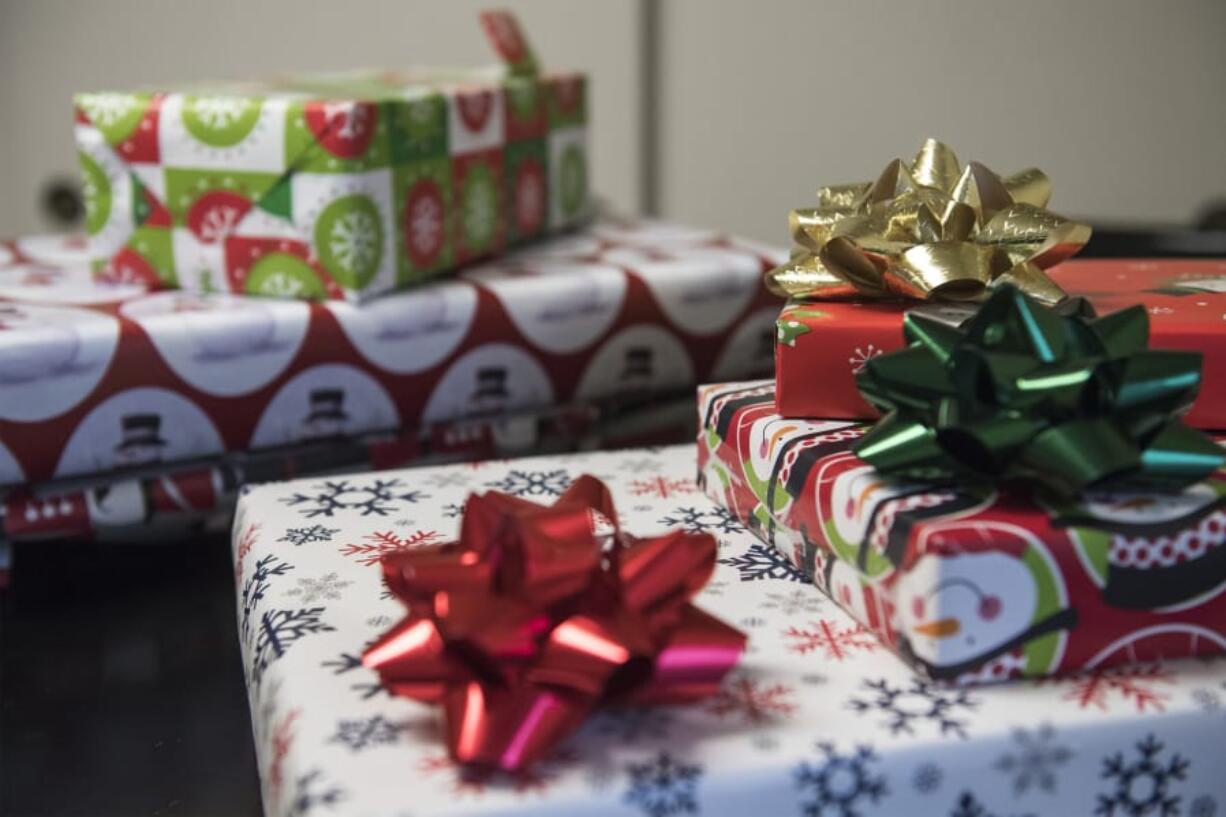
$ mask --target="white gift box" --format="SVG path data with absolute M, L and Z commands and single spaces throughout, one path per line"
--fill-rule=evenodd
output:
M 804 817 L 1070 815 L 1204 817 L 1226 813 L 1226 661 L 1191 661 L 1099 671 L 1082 676 L 959 690 L 923 681 L 728 514 L 705 498 L 694 484 L 695 448 L 680 446 L 368 474 L 258 486 L 243 494 L 235 520 L 234 549 L 240 631 L 267 815 L 645 815 L 800 815 Z M 626 530 L 643 536 L 680 526 L 712 532 L 720 541 L 720 564 L 697 604 L 749 633 L 749 650 L 717 696 L 690 706 L 599 711 L 547 761 L 519 776 L 466 774 L 447 758 L 439 708 L 388 695 L 359 660 L 365 646 L 399 619 L 403 609 L 381 586 L 380 554 L 454 538 L 463 501 L 470 492 L 497 490 L 548 503 L 584 472 L 610 485 Z

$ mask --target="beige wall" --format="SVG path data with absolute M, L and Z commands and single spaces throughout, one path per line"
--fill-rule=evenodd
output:
M 1057 179 L 1054 209 L 1103 221 L 1186 222 L 1208 199 L 1226 195 L 1226 5 L 1222 0 L 895 0 L 658 0 L 661 44 L 658 191 L 662 214 L 782 243 L 786 210 L 809 202 L 818 184 L 873 176 L 890 156 L 910 154 L 929 133 L 951 142 L 963 159 L 976 158 L 1003 172 L 1036 163 Z M 493 4 L 517 9 L 546 64 L 587 69 L 594 76 L 594 186 L 623 211 L 639 204 L 641 40 L 642 4 L 637 0 L 525 0 L 429 2 L 425 0 L 0 0 L 0 235 L 45 228 L 36 210 L 38 189 L 50 175 L 76 173 L 69 124 L 69 97 L 75 89 L 262 74 L 284 70 L 447 62 L 482 64 L 492 59 L 475 23 L 476 9 Z
M 786 241 L 786 211 L 793 206 L 811 203 L 818 185 L 875 176 L 891 156 L 911 156 L 927 134 L 949 141 L 964 161 L 973 157 L 1002 172 L 1037 164 L 1056 180 L 1053 209 L 1102 221 L 1186 221 L 1212 196 L 1226 196 L 1226 2 L 1215 0 L 928 0 L 913 2 L 770 0 L 713 3 L 702 0 L 665 0 L 662 76 L 664 211 L 679 218 L 730 228 L 764 240 Z
M 157 82 L 237 78 L 289 71 L 420 64 L 485 65 L 495 61 L 476 20 L 479 9 L 495 6 L 516 10 L 544 65 L 588 70 L 594 86 L 593 186 L 622 209 L 637 207 L 639 150 L 639 7 L 638 3 L 571 0 L 564 2 L 373 0 L 0 0 L 0 236 L 47 228 L 37 209 L 39 189 L 56 172 L 76 177 L 71 128 L 71 95 L 75 90 L 135 87 Z

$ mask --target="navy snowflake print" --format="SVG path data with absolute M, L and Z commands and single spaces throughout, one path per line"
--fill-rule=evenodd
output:
M 318 542 L 329 542 L 339 529 L 326 527 L 319 524 L 315 524 L 308 526 L 288 529 L 277 541 L 289 543 L 295 547 Z
M 537 471 L 514 469 L 501 479 L 485 483 L 486 487 L 520 497 L 559 497 L 570 485 L 571 479 L 567 471 L 563 469 Z
M 966 716 L 978 705 L 968 690 L 942 687 L 917 678 L 911 680 L 910 685 L 894 687 L 885 679 L 863 681 L 870 694 L 862 698 L 854 698 L 849 701 L 849 707 L 862 714 L 880 714 L 885 716 L 882 724 L 892 735 L 913 734 L 918 726 L 931 725 L 942 736 L 966 737 Z
M 703 773 L 702 766 L 695 764 L 688 764 L 675 759 L 667 753 L 662 752 L 653 759 L 642 763 L 631 764 L 626 767 L 630 784 L 623 797 L 625 802 L 636 807 L 647 817 L 670 817 L 674 815 L 698 813 L 696 790 Z
M 1174 792 L 1175 785 L 1185 780 L 1190 762 L 1179 753 L 1164 753 L 1164 744 L 1151 734 L 1134 745 L 1135 753 L 1127 756 L 1121 751 L 1104 758 L 1101 778 L 1111 784 L 1111 789 L 1099 794 L 1095 814 L 1104 817 L 1174 817 L 1180 813 L 1181 796 Z
M 356 752 L 378 745 L 387 745 L 397 743 L 408 728 L 407 724 L 390 721 L 381 715 L 376 715 L 368 718 L 339 720 L 337 729 L 330 742 L 339 743 Z
M 399 479 L 379 479 L 360 485 L 350 480 L 329 480 L 310 486 L 309 493 L 296 492 L 280 500 L 307 518 L 326 517 L 330 518 L 341 511 L 356 511 L 362 516 L 386 516 L 400 510 L 400 503 L 416 503 L 430 496 L 419 491 L 411 490 Z
M 889 793 L 886 778 L 876 772 L 874 766 L 880 760 L 871 746 L 858 746 L 852 753 L 840 754 L 830 742 L 819 742 L 816 746 L 821 756 L 817 762 L 804 762 L 796 768 L 793 775 L 795 786 L 803 792 L 801 811 L 804 817 L 860 817 L 864 806 L 877 803 Z
M 724 534 L 735 533 L 744 530 L 738 519 L 723 507 L 711 505 L 702 507 L 692 506 L 677 507 L 660 520 L 660 524 L 672 527 L 682 527 L 687 533 L 701 533 L 706 532 Z
M 803 574 L 796 570 L 789 561 L 774 548 L 760 544 L 753 544 L 740 555 L 718 559 L 720 563 L 733 567 L 737 570 L 741 581 L 778 580 L 797 582 L 806 582 Z

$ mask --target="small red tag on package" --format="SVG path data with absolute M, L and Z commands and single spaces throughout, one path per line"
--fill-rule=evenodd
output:
M 698 465 L 705 491 L 922 674 L 930 678 L 970 683 L 1102 669 L 1111 665 L 1226 653 L 1226 473 L 1220 471 L 1180 492 L 1088 493 L 1077 499 L 1043 502 L 1016 486 L 967 483 L 943 486 L 886 479 L 851 450 L 870 426 L 861 423 L 792 419 L 775 410 L 775 385 L 767 381 L 702 387 L 699 392 L 700 428 Z
M 1204 355 L 1202 393 L 1186 418 L 1189 425 L 1206 429 L 1226 429 L 1226 271 L 1226 262 L 1215 260 L 1135 260 L 1096 259 L 1068 261 L 1052 271 L 1051 276 L 1069 295 L 1086 297 L 1100 316 L 1139 303 L 1148 309 L 1152 347 L 1200 352 Z M 902 321 L 904 313 L 914 309 L 955 324 L 972 315 L 976 305 L 946 302 L 917 305 L 910 301 L 856 301 L 794 302 L 785 307 L 779 318 L 776 366 L 778 410 L 783 416 L 835 419 L 871 419 L 879 415 L 858 393 L 854 378 L 870 358 L 903 348 Z

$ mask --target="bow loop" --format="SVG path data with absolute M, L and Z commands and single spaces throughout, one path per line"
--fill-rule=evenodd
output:
M 856 379 L 864 397 L 887 415 L 855 444 L 854 451 L 886 476 L 924 480 L 1027 481 L 1062 496 L 1105 487 L 1180 489 L 1208 475 L 1223 463 L 1223 451 L 1205 436 L 1182 425 L 1178 417 L 1193 402 L 1200 384 L 1200 354 L 1147 349 L 1147 313 L 1138 306 L 1096 320 L 1083 302 L 1075 300 L 1049 308 L 1011 286 L 998 287 L 966 325 L 957 329 L 912 312 L 903 321 L 907 349 L 871 359 Z
M 713 691 L 744 649 L 745 635 L 698 612 L 690 602 L 714 569 L 716 544 L 711 535 L 679 532 L 637 540 L 621 535 L 611 495 L 604 484 L 588 476 L 581 477 L 551 506 L 545 507 L 494 492 L 469 497 L 458 543 L 395 553 L 382 559 L 387 587 L 409 607 L 409 615 L 367 649 L 362 660 L 393 693 L 444 705 L 449 750 L 457 760 L 513 771 L 532 763 L 576 727 L 592 708 L 613 699 L 690 700 Z
M 1057 303 L 1065 294 L 1045 271 L 1076 253 L 1089 239 L 1090 227 L 1044 210 L 1050 195 L 1050 180 L 1035 167 L 1003 179 L 984 165 L 971 161 L 963 168 L 950 148 L 929 138 L 911 163 L 898 159 L 891 161 L 874 182 L 822 188 L 818 193 L 818 207 L 793 210 L 788 223 L 799 253 L 767 274 L 768 286 L 775 292 L 799 299 L 892 298 L 957 300 L 980 299 L 998 284 L 1010 283 L 1045 303 Z

